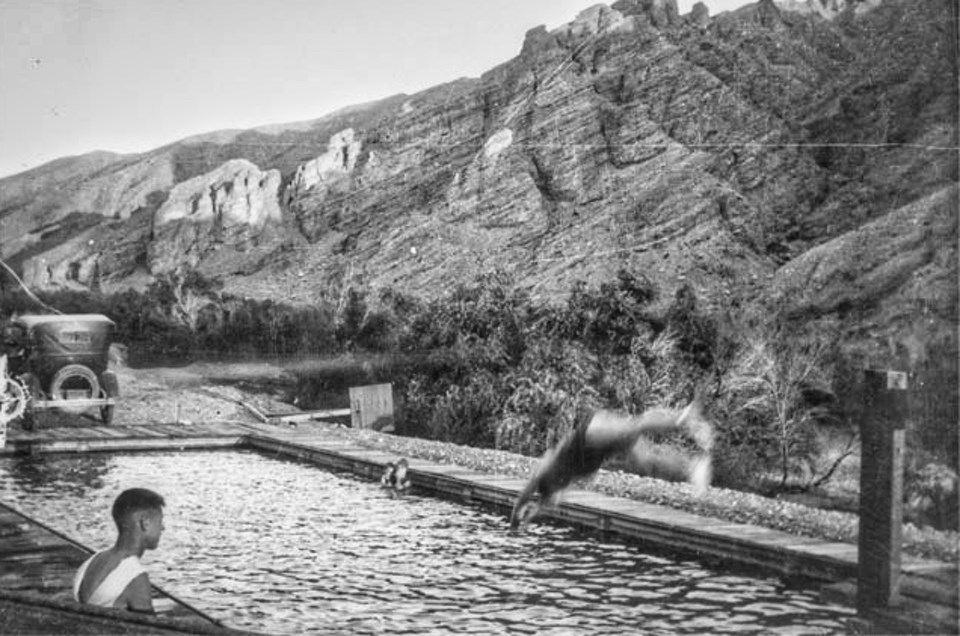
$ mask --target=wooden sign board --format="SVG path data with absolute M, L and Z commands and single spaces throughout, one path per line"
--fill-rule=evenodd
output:
M 351 408 L 351 424 L 353 428 L 365 428 L 387 432 L 393 432 L 395 426 L 392 384 L 387 384 L 370 385 L 350 388 L 349 392 Z

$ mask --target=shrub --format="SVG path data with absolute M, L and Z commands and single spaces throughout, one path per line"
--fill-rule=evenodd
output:
M 624 270 L 620 270 L 614 283 L 603 283 L 597 288 L 591 288 L 582 282 L 575 283 L 568 298 L 566 307 L 545 312 L 538 326 L 542 333 L 569 340 L 578 340 L 597 353 L 616 354 L 628 354 L 633 339 L 652 324 L 658 332 L 662 327 L 662 321 L 656 318 L 650 310 L 650 306 L 658 294 L 656 287 L 648 278 L 636 276 Z
M 492 447 L 494 440 L 496 422 L 500 420 L 503 401 L 502 397 L 504 388 L 499 376 L 481 368 L 470 375 L 465 383 L 449 385 L 445 392 L 434 399 L 428 421 L 428 428 L 432 439 L 481 447 Z
M 761 476 L 769 472 L 779 473 L 778 483 L 772 486 L 773 491 L 784 489 L 791 477 L 802 475 L 809 478 L 819 450 L 815 424 L 824 413 L 821 407 L 810 405 L 804 397 L 804 388 L 810 385 L 829 385 L 823 367 L 827 343 L 816 340 L 806 343 L 779 338 L 775 335 L 762 333 L 754 335 L 747 340 L 734 365 L 723 380 L 720 410 L 726 418 L 722 423 L 719 450 L 725 470 L 729 470 L 740 479 L 752 480 L 749 474 Z
M 510 393 L 503 408 L 503 419 L 497 424 L 494 447 L 529 454 L 539 454 L 558 441 L 576 422 L 578 409 L 599 406 L 599 396 L 595 388 L 599 372 L 598 359 L 581 344 L 540 338 L 530 342 L 520 365 L 506 378 Z
M 666 322 L 676 341 L 676 353 L 685 357 L 688 362 L 704 370 L 708 370 L 714 367 L 716 363 L 714 357 L 718 347 L 718 337 L 717 326 L 713 320 L 699 311 L 695 290 L 687 283 L 683 283 L 676 292 L 674 300 L 666 312 Z

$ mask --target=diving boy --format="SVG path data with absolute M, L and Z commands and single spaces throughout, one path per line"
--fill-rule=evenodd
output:
M 603 410 L 598 410 L 578 421 L 574 429 L 563 438 L 558 445 L 545 453 L 531 478 L 516 499 L 511 516 L 510 527 L 515 530 L 532 520 L 542 507 L 554 504 L 558 494 L 575 480 L 594 474 L 608 457 L 618 453 L 627 453 L 640 474 L 657 474 L 675 479 L 688 479 L 699 493 L 704 491 L 711 480 L 711 453 L 714 435 L 712 426 L 702 415 L 696 401 L 682 410 L 659 408 L 650 409 L 638 416 Z M 675 431 L 687 432 L 702 452 L 694 458 L 657 456 L 648 452 L 647 445 L 642 435 L 667 433 Z

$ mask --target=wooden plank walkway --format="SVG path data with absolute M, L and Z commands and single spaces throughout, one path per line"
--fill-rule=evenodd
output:
M 770 529 L 703 517 L 662 506 L 573 489 L 550 515 L 558 520 L 638 540 L 653 547 L 687 553 L 708 561 L 758 568 L 790 577 L 806 577 L 836 584 L 829 591 L 832 600 L 852 604 L 848 581 L 857 575 L 857 545 L 824 541 Z M 210 448 L 252 448 L 264 453 L 306 460 L 329 469 L 348 471 L 377 481 L 385 463 L 396 459 L 395 455 L 363 447 L 325 433 L 325 427 L 311 425 L 291 427 L 266 423 L 219 422 L 186 426 L 166 425 L 101 427 L 97 426 L 27 432 L 12 430 L 0 454 Z M 888 622 L 902 632 L 911 626 L 943 633 L 957 633 L 957 566 L 907 557 L 902 564 L 904 601 L 894 614 L 911 617 L 907 624 Z M 482 502 L 508 510 L 525 481 L 509 476 L 482 473 L 465 468 L 408 457 L 411 482 L 419 488 L 466 502 Z M 44 581 L 63 581 L 64 572 L 74 570 L 79 562 L 39 536 L 29 539 L 33 546 L 15 568 L 34 589 L 43 589 Z M 0 524 L 0 555 L 19 546 L 16 533 L 5 534 Z M 0 575 L 0 589 L 6 586 Z
M 0 456 L 8 455 L 65 452 L 118 451 L 233 447 L 243 444 L 245 435 L 254 430 L 244 423 L 224 422 L 215 422 L 185 426 L 165 424 L 160 425 L 76 426 L 25 431 L 15 428 L 8 430 L 6 445 L 0 449 Z

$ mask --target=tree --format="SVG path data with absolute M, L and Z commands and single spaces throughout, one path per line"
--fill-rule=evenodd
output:
M 158 276 L 148 290 L 148 294 L 157 300 L 160 309 L 173 324 L 185 327 L 191 334 L 196 335 L 201 310 L 215 299 L 217 291 L 222 287 L 221 283 L 206 278 L 194 271 L 176 272 Z
M 808 387 L 830 385 L 824 367 L 829 344 L 824 340 L 818 339 L 806 342 L 756 335 L 749 340 L 724 380 L 723 391 L 727 412 L 731 418 L 726 433 L 728 446 L 739 446 L 761 461 L 760 469 L 779 471 L 779 482 L 773 490 L 783 490 L 792 476 L 798 473 L 810 474 L 819 449 L 815 426 L 827 412 L 823 406 L 809 404 L 804 396 Z

